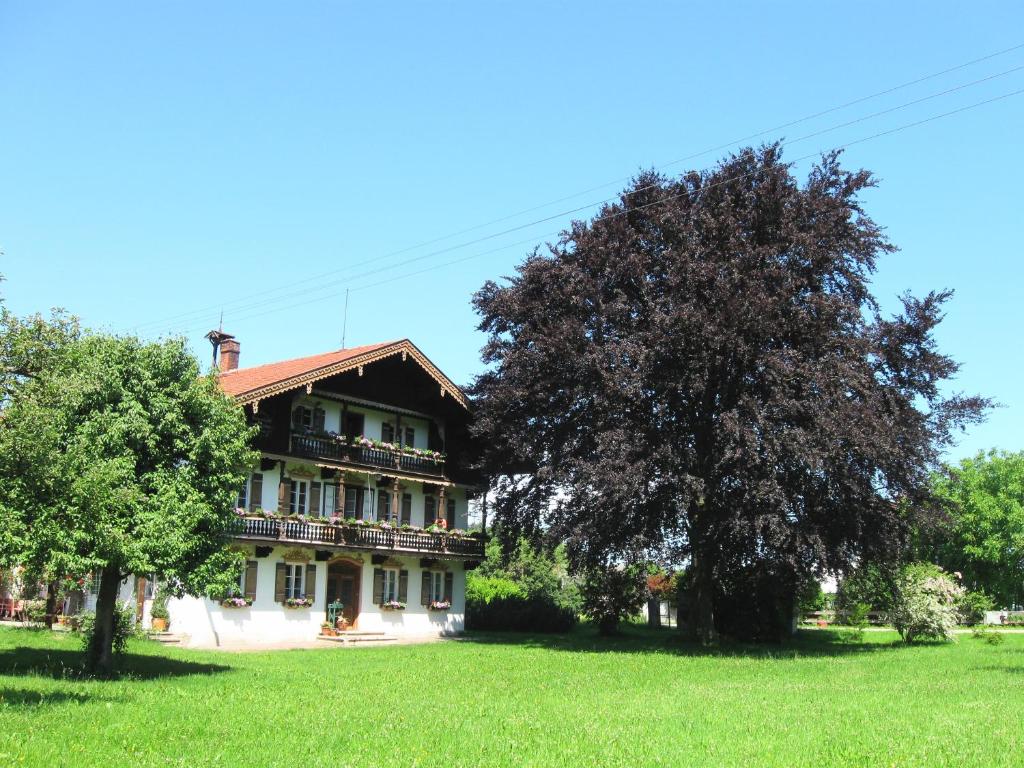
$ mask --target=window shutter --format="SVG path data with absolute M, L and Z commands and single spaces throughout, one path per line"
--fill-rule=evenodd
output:
M 286 569 L 286 565 L 284 562 L 276 563 L 275 584 L 275 601 L 282 603 L 285 601 Z
M 321 482 L 311 482 L 310 487 L 309 505 L 308 509 L 311 516 L 316 516 L 320 515 Z
M 289 510 L 290 482 L 283 479 L 279 484 L 278 493 L 277 513 L 281 514 L 286 514 Z
M 436 502 L 434 496 L 430 495 L 424 496 L 424 528 L 430 525 L 436 520 Z
M 375 568 L 374 570 L 373 583 L 373 590 L 374 602 L 379 605 L 384 602 L 384 574 L 383 569 Z
M 325 410 L 319 407 L 315 407 L 313 411 L 312 424 L 314 430 L 320 432 L 325 432 Z
M 401 524 L 411 524 L 412 498 L 411 494 L 403 494 L 401 506 Z
M 262 493 L 263 477 L 262 473 L 253 473 L 251 481 L 251 487 L 249 497 L 249 507 L 250 511 L 254 510 L 262 507 Z
M 335 504 L 334 513 L 340 517 L 344 517 L 345 507 L 345 498 L 347 491 L 343 483 L 339 482 L 336 486 L 335 493 Z
M 316 565 L 312 563 L 306 565 L 305 584 L 305 597 L 312 601 L 315 600 L 316 592 Z
M 292 427 L 296 430 L 301 430 L 302 426 L 302 418 L 303 410 L 302 406 L 298 406 L 293 410 L 292 415 Z
M 355 495 L 355 519 L 360 520 L 364 519 L 364 510 L 366 495 L 364 489 L 357 489 L 354 491 Z
M 453 601 L 453 590 L 454 574 L 451 572 L 446 572 L 444 578 L 444 599 L 450 603 Z
M 244 596 L 250 600 L 255 600 L 257 584 L 257 571 L 258 565 L 257 561 L 248 561 L 246 566 L 244 586 Z
M 447 499 L 447 526 L 449 531 L 456 528 L 455 520 L 456 518 L 456 504 L 455 499 Z
M 429 605 L 430 599 L 431 575 L 430 571 L 424 569 L 422 573 L 421 590 L 421 605 Z
M 407 602 L 408 578 L 408 571 L 403 569 L 399 571 L 398 600 L 403 603 Z

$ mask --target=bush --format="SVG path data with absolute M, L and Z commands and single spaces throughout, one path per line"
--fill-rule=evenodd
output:
M 852 642 L 861 642 L 864 637 L 864 632 L 869 623 L 868 618 L 870 607 L 867 603 L 856 603 L 849 607 L 845 613 L 845 622 L 849 629 L 845 631 L 842 636 L 844 640 Z
M 853 606 L 859 604 L 867 604 L 872 611 L 887 612 L 892 608 L 893 575 L 889 570 L 875 564 L 866 564 L 845 575 L 839 583 L 834 603 L 836 610 L 847 611 Z
M 906 643 L 911 643 L 920 638 L 954 639 L 953 631 L 956 627 L 959 616 L 957 605 L 963 594 L 963 588 L 939 567 L 928 563 L 919 563 L 906 566 L 896 579 L 890 616 L 893 624 Z
M 46 611 L 47 601 L 44 599 L 33 599 L 25 601 L 25 615 L 28 621 L 36 623 L 43 623 L 46 619 Z
M 552 632 L 564 632 L 570 630 L 578 620 L 575 613 L 544 598 L 532 598 L 522 595 L 496 596 L 490 602 L 471 601 L 467 595 L 466 612 L 466 628 L 476 630 Z
M 142 633 L 135 620 L 135 610 L 132 604 L 128 602 L 119 602 L 115 604 L 112 648 L 115 654 L 123 653 L 130 638 L 135 637 L 141 637 Z M 92 646 L 95 633 L 95 613 L 87 613 L 82 616 L 79 626 L 83 649 L 88 655 Z
M 957 606 L 960 622 L 967 626 L 973 626 L 982 623 L 986 612 L 994 608 L 994 600 L 982 591 L 969 591 L 964 593 L 958 601 Z
M 486 604 L 495 599 L 524 599 L 528 598 L 527 591 L 519 583 L 507 578 L 496 576 L 481 576 L 471 573 L 467 579 L 466 592 L 466 601 Z
M 167 605 L 170 595 L 170 593 L 164 589 L 159 589 L 152 605 L 150 614 L 152 619 L 160 619 L 169 620 L 169 613 Z
M 642 568 L 636 565 L 629 565 L 624 567 L 610 566 L 602 566 L 591 568 L 585 572 L 581 591 L 584 613 L 598 624 L 599 633 L 607 635 L 616 633 L 621 620 L 636 613 L 647 596 L 647 580 Z

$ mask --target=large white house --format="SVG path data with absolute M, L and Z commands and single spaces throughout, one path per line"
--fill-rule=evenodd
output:
M 391 636 L 451 634 L 464 629 L 465 575 L 483 556 L 483 539 L 465 531 L 476 478 L 468 467 L 472 458 L 467 397 L 408 340 L 388 342 L 248 368 L 238 368 L 239 342 L 218 333 L 221 387 L 245 407 L 250 422 L 260 427 L 256 445 L 262 457 L 238 495 L 236 547 L 247 560 L 234 597 L 222 600 L 188 597 L 169 601 L 171 630 L 196 645 L 301 641 L 316 639 L 325 620 L 363 632 L 384 632 Z

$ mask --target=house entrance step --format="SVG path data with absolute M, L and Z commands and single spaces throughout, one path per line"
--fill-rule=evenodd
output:
M 151 632 L 146 633 L 150 640 L 151 639 L 166 645 L 180 644 L 184 641 L 184 636 L 179 634 L 175 634 L 168 632 Z
M 318 639 L 328 642 L 339 643 L 345 645 L 360 643 L 391 642 L 398 638 L 381 631 L 346 631 L 337 635 L 331 636 L 318 635 Z

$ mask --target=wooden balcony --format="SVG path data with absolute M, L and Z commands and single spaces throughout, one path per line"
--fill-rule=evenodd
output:
M 484 555 L 484 540 L 475 538 L 396 529 L 384 529 L 368 525 L 334 525 L 326 523 L 280 519 L 244 518 L 238 520 L 235 534 L 238 538 L 341 548 L 444 556 L 471 559 L 482 559 Z
M 395 451 L 378 448 L 348 445 L 332 438 L 293 432 L 291 436 L 291 453 L 296 456 L 313 459 L 321 459 L 363 467 L 383 469 L 396 469 L 404 472 L 439 478 L 445 475 L 445 461 L 409 455 Z

